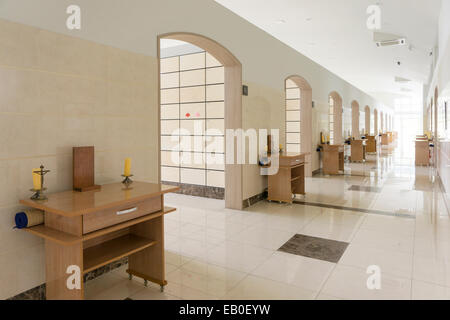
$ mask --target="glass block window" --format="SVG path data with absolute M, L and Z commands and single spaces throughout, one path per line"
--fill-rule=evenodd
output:
M 161 181 L 223 188 L 225 184 L 224 147 L 224 67 L 209 53 L 203 51 L 194 53 L 164 58 L 160 59 L 161 107 Z
M 300 126 L 301 120 L 300 110 L 301 106 L 301 91 L 299 87 L 291 79 L 287 79 L 285 84 L 286 96 L 286 152 L 301 153 L 301 124 Z
M 334 144 L 334 112 L 335 104 L 334 100 L 330 95 L 329 100 L 329 133 L 330 143 L 331 145 Z

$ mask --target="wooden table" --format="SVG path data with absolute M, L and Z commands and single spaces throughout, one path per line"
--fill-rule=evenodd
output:
M 381 135 L 381 145 L 389 145 L 389 137 L 387 133 L 385 133 Z
M 305 194 L 305 156 L 309 153 L 304 153 L 300 154 L 296 153 L 284 153 L 279 155 L 279 169 L 277 175 L 268 175 L 268 201 L 276 201 L 289 203 L 293 203 L 293 194 Z
M 128 256 L 128 274 L 145 279 L 145 285 L 149 281 L 159 284 L 162 290 L 167 283 L 165 276 L 164 241 L 164 215 L 175 210 L 174 208 L 164 207 L 164 193 L 178 191 L 178 187 L 140 182 L 134 182 L 128 190 L 120 183 L 103 185 L 101 189 L 82 193 L 74 191 L 62 192 L 48 195 L 47 201 L 20 200 L 21 204 L 45 211 L 45 225 L 22 229 L 45 239 L 46 263 L 46 294 L 48 300 L 64 299 L 77 300 L 84 299 L 83 275 L 117 260 Z M 77 289 L 69 289 L 67 285 L 69 275 L 67 271 L 70 266 L 79 267 L 81 288 Z
M 427 137 L 423 139 L 419 139 L 415 141 L 415 164 L 419 166 L 428 166 L 430 162 L 430 145 Z
M 366 157 L 366 148 L 365 141 L 361 140 L 352 140 L 351 143 L 351 162 L 361 162 L 365 161 Z
M 366 151 L 368 153 L 376 153 L 377 151 L 377 146 L 376 137 L 374 136 L 367 136 Z
M 340 171 L 344 171 L 344 145 L 328 145 L 324 144 L 323 147 L 323 173 L 330 175 L 335 175 L 340 173 Z

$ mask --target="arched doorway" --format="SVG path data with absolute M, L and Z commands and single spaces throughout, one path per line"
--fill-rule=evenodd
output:
M 356 139 L 360 139 L 360 113 L 359 104 L 358 102 L 354 100 L 351 104 L 352 112 L 352 137 Z
M 309 83 L 303 78 L 297 75 L 293 75 L 288 77 L 285 81 L 286 116 L 285 120 L 286 124 L 286 152 L 306 153 L 310 154 L 306 157 L 305 176 L 312 176 L 312 166 L 311 162 L 312 144 L 312 89 Z
M 342 113 L 343 115 L 342 97 L 336 92 L 334 91 L 329 94 L 329 128 L 330 144 L 343 144 L 342 127 Z
M 370 108 L 371 107 L 367 106 L 365 108 L 365 134 L 366 136 L 371 134 L 371 115 Z
M 223 66 L 223 88 L 221 101 L 223 104 L 223 131 L 227 129 L 242 129 L 242 66 L 238 59 L 229 51 L 217 42 L 204 36 L 191 33 L 179 32 L 177 33 L 171 33 L 158 36 L 158 60 L 160 60 L 160 48 L 161 40 L 165 39 L 182 41 L 193 45 L 202 49 L 209 54 L 211 63 Z M 223 141 L 223 161 L 222 166 L 224 171 L 225 207 L 233 209 L 241 209 L 243 205 L 242 165 L 238 164 L 228 164 L 224 163 L 226 151 L 225 132 L 222 131 Z M 208 98 L 207 86 L 211 85 L 211 95 L 215 91 L 212 84 L 208 84 L 205 79 L 204 93 L 199 92 L 204 95 L 205 108 L 207 108 Z M 176 100 L 181 106 L 182 89 L 179 83 L 180 101 Z M 212 120 L 203 115 L 205 123 Z M 207 56 L 204 69 L 207 70 L 208 66 Z M 205 172 L 208 174 L 207 170 L 208 164 L 205 160 Z M 196 111 L 195 113 L 201 118 L 202 112 Z M 159 86 L 161 95 L 161 79 L 160 77 Z M 159 179 L 161 180 L 161 167 L 160 165 Z M 207 153 L 207 146 L 205 146 L 204 153 Z M 179 74 L 185 70 L 178 69 Z M 159 132 L 161 137 L 161 123 L 160 125 Z M 192 116 L 189 112 L 186 116 Z M 216 103 L 216 101 L 211 101 L 211 103 Z M 160 163 L 161 165 L 161 153 L 160 155 Z M 188 71 L 194 71 L 194 68 Z M 181 111 L 178 116 L 181 117 Z M 161 140 L 160 143 L 160 151 L 161 149 Z M 161 63 L 159 67 L 161 70 Z

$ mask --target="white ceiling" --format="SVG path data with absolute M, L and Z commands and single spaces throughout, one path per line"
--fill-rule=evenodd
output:
M 442 0 L 384 0 L 380 1 L 358 0 L 214 0 L 331 71 L 350 83 L 388 105 L 393 106 L 393 100 L 397 97 L 408 95 L 422 95 L 422 83 L 427 83 L 432 59 L 428 54 L 436 44 L 437 40 L 439 14 Z M 380 4 L 382 25 L 380 32 L 396 34 L 407 38 L 408 44 L 413 45 L 411 50 L 406 46 L 377 48 L 373 40 L 373 31 L 368 30 L 366 22 L 369 16 L 366 12 L 368 5 Z M 395 82 L 396 76 L 413 80 L 413 82 L 401 84 Z M 406 92 L 403 88 L 410 88 L 412 92 Z M 397 61 L 401 61 L 401 66 L 397 66 Z

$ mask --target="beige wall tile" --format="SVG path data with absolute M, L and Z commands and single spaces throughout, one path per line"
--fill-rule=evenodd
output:
M 37 34 L 39 33 L 39 30 L 34 28 L 0 19 L 0 65 L 13 66 L 17 67 L 32 68 L 37 66 L 38 56 Z
M 195 87 L 181 88 L 180 91 L 180 102 L 182 103 L 201 102 L 205 101 L 205 87 L 203 86 L 198 86 L 200 87 Z
M 205 57 L 205 53 L 195 53 L 197 54 L 192 54 L 180 56 L 180 70 L 190 70 L 194 69 L 205 68 L 205 62 L 206 64 Z
M 215 84 L 224 83 L 224 67 L 220 67 L 218 68 L 206 69 L 206 83 L 209 84 Z
M 208 85 L 206 88 L 206 101 L 219 101 L 224 100 L 225 91 L 224 90 L 224 85 L 222 84 L 218 85 Z
M 200 70 L 196 70 L 186 71 L 180 72 L 180 86 L 191 86 L 204 85 L 205 83 L 205 71 L 206 70 L 202 69 Z
M 164 58 L 160 60 L 160 72 L 162 73 L 175 72 L 179 71 L 179 58 L 177 57 L 172 57 L 170 58 Z

